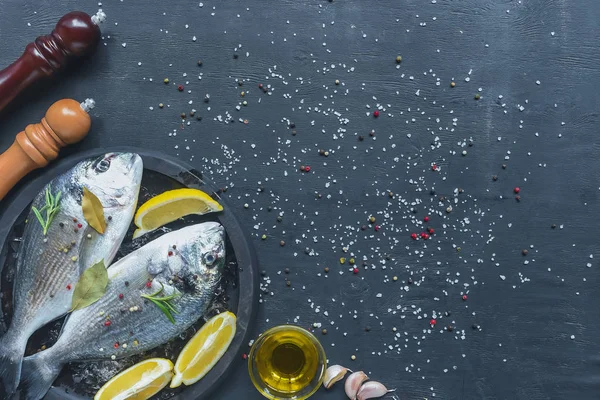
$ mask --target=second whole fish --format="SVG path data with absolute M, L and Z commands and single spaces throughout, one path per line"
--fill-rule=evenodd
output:
M 81 162 L 67 172 L 53 180 L 34 200 L 33 205 L 45 215 L 44 205 L 48 203 L 47 190 L 58 199 L 58 210 L 45 231 L 32 210 L 29 214 L 17 260 L 15 284 L 13 290 L 13 310 L 9 329 L 0 339 L 0 374 L 5 392 L 9 394 L 15 391 L 20 380 L 22 361 L 28 339 L 34 332 L 49 322 L 67 313 L 71 307 L 73 291 L 81 273 L 86 269 L 101 261 L 107 266 L 112 262 L 127 232 L 137 205 L 143 170 L 143 161 L 136 153 L 109 153 L 97 158 Z M 99 234 L 87 224 L 83 214 L 82 201 L 84 186 L 101 201 L 105 217 L 109 220 L 103 235 Z
M 215 222 L 205 222 L 168 233 L 131 253 L 108 268 L 109 282 L 105 293 L 100 300 L 86 308 L 75 311 L 69 317 L 55 345 L 23 360 L 23 382 L 26 399 L 37 400 L 43 397 L 66 363 L 80 361 L 120 359 L 152 349 L 179 335 L 204 316 L 212 303 L 222 275 L 225 262 L 225 232 L 223 227 Z M 162 297 L 174 295 L 172 321 L 167 316 L 156 304 L 143 298 L 159 292 Z

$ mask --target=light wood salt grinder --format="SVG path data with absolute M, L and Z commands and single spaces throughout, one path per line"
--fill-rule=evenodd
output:
M 28 125 L 24 130 L 17 134 L 14 142 L 5 152 L 0 155 L 0 201 L 25 176 L 32 171 L 46 166 L 57 157 L 61 148 L 80 141 L 88 134 L 91 124 L 91 119 L 88 113 L 95 105 L 94 100 L 88 99 L 81 103 L 71 99 L 63 99 L 54 103 L 47 111 L 40 123 Z
M 91 53 L 96 49 L 101 37 L 99 25 L 105 20 L 106 14 L 100 10 L 95 15 L 91 16 L 83 12 L 77 11 L 71 12 L 65 15 L 59 20 L 54 29 L 49 35 L 39 37 L 27 45 L 22 55 L 12 64 L 0 72 L 0 111 L 14 99 L 17 95 L 37 81 L 55 74 L 77 58 L 85 56 Z

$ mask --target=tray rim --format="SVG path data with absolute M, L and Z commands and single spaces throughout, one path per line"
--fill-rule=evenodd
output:
M 223 205 L 223 210 L 218 216 L 219 221 L 225 228 L 238 259 L 239 293 L 237 312 L 237 328 L 236 335 L 227 352 L 203 379 L 171 398 L 176 400 L 193 399 L 208 399 L 210 394 L 219 387 L 235 366 L 233 362 L 242 358 L 243 348 L 247 344 L 256 319 L 259 294 L 258 259 L 252 243 L 246 240 L 249 236 L 236 218 L 226 200 L 222 198 L 218 201 Z M 98 148 L 80 152 L 61 159 L 40 172 L 33 174 L 9 193 L 0 203 L 0 270 L 1 275 L 5 262 L 7 249 L 6 242 L 14 224 L 25 209 L 48 182 L 83 160 L 111 152 L 129 152 L 139 154 L 144 162 L 144 168 L 167 176 L 188 187 L 180 175 L 191 172 L 213 191 L 214 185 L 192 166 L 176 158 L 154 150 L 125 146 L 114 147 Z M 44 398 L 48 400 L 71 398 L 82 399 L 81 395 L 76 397 L 58 387 L 53 386 Z

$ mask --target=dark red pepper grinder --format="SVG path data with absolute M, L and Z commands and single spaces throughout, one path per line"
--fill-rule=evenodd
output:
M 99 24 L 105 20 L 106 16 L 100 9 L 93 17 L 85 13 L 77 11 L 66 14 L 59 20 L 54 30 L 48 35 L 39 37 L 33 42 L 28 44 L 23 54 L 12 64 L 0 72 L 0 111 L 15 98 L 18 94 L 38 80 L 52 75 L 65 67 L 72 59 L 92 53 L 98 45 L 101 35 Z

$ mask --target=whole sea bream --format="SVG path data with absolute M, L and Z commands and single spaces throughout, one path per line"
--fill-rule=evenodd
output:
M 48 203 L 47 191 L 58 200 L 58 210 L 48 226 L 46 234 L 33 211 L 29 213 L 19 252 L 13 296 L 13 312 L 9 329 L 0 339 L 0 375 L 7 393 L 13 393 L 18 385 L 21 373 L 21 364 L 28 339 L 37 329 L 68 312 L 71 308 L 73 291 L 81 273 L 86 269 L 103 260 L 106 266 L 112 262 L 127 232 L 136 209 L 143 170 L 143 161 L 137 154 L 125 153 L 110 153 L 98 158 L 81 162 L 67 172 L 53 180 L 36 198 L 33 203 L 45 219 L 44 205 Z M 87 224 L 82 211 L 82 199 L 84 186 L 101 201 L 107 225 L 104 234 L 100 234 Z
M 215 222 L 205 222 L 168 233 L 131 253 L 108 268 L 109 282 L 105 293 L 100 300 L 86 308 L 75 311 L 70 315 L 56 344 L 48 349 L 23 360 L 23 382 L 27 399 L 41 399 L 59 374 L 64 364 L 74 361 L 85 361 L 103 359 L 117 359 L 133 355 L 156 347 L 181 334 L 204 315 L 213 301 L 225 264 L 225 232 L 223 227 Z M 174 310 L 172 322 L 160 307 L 143 297 L 153 294 L 157 297 L 176 296 L 171 303 Z

